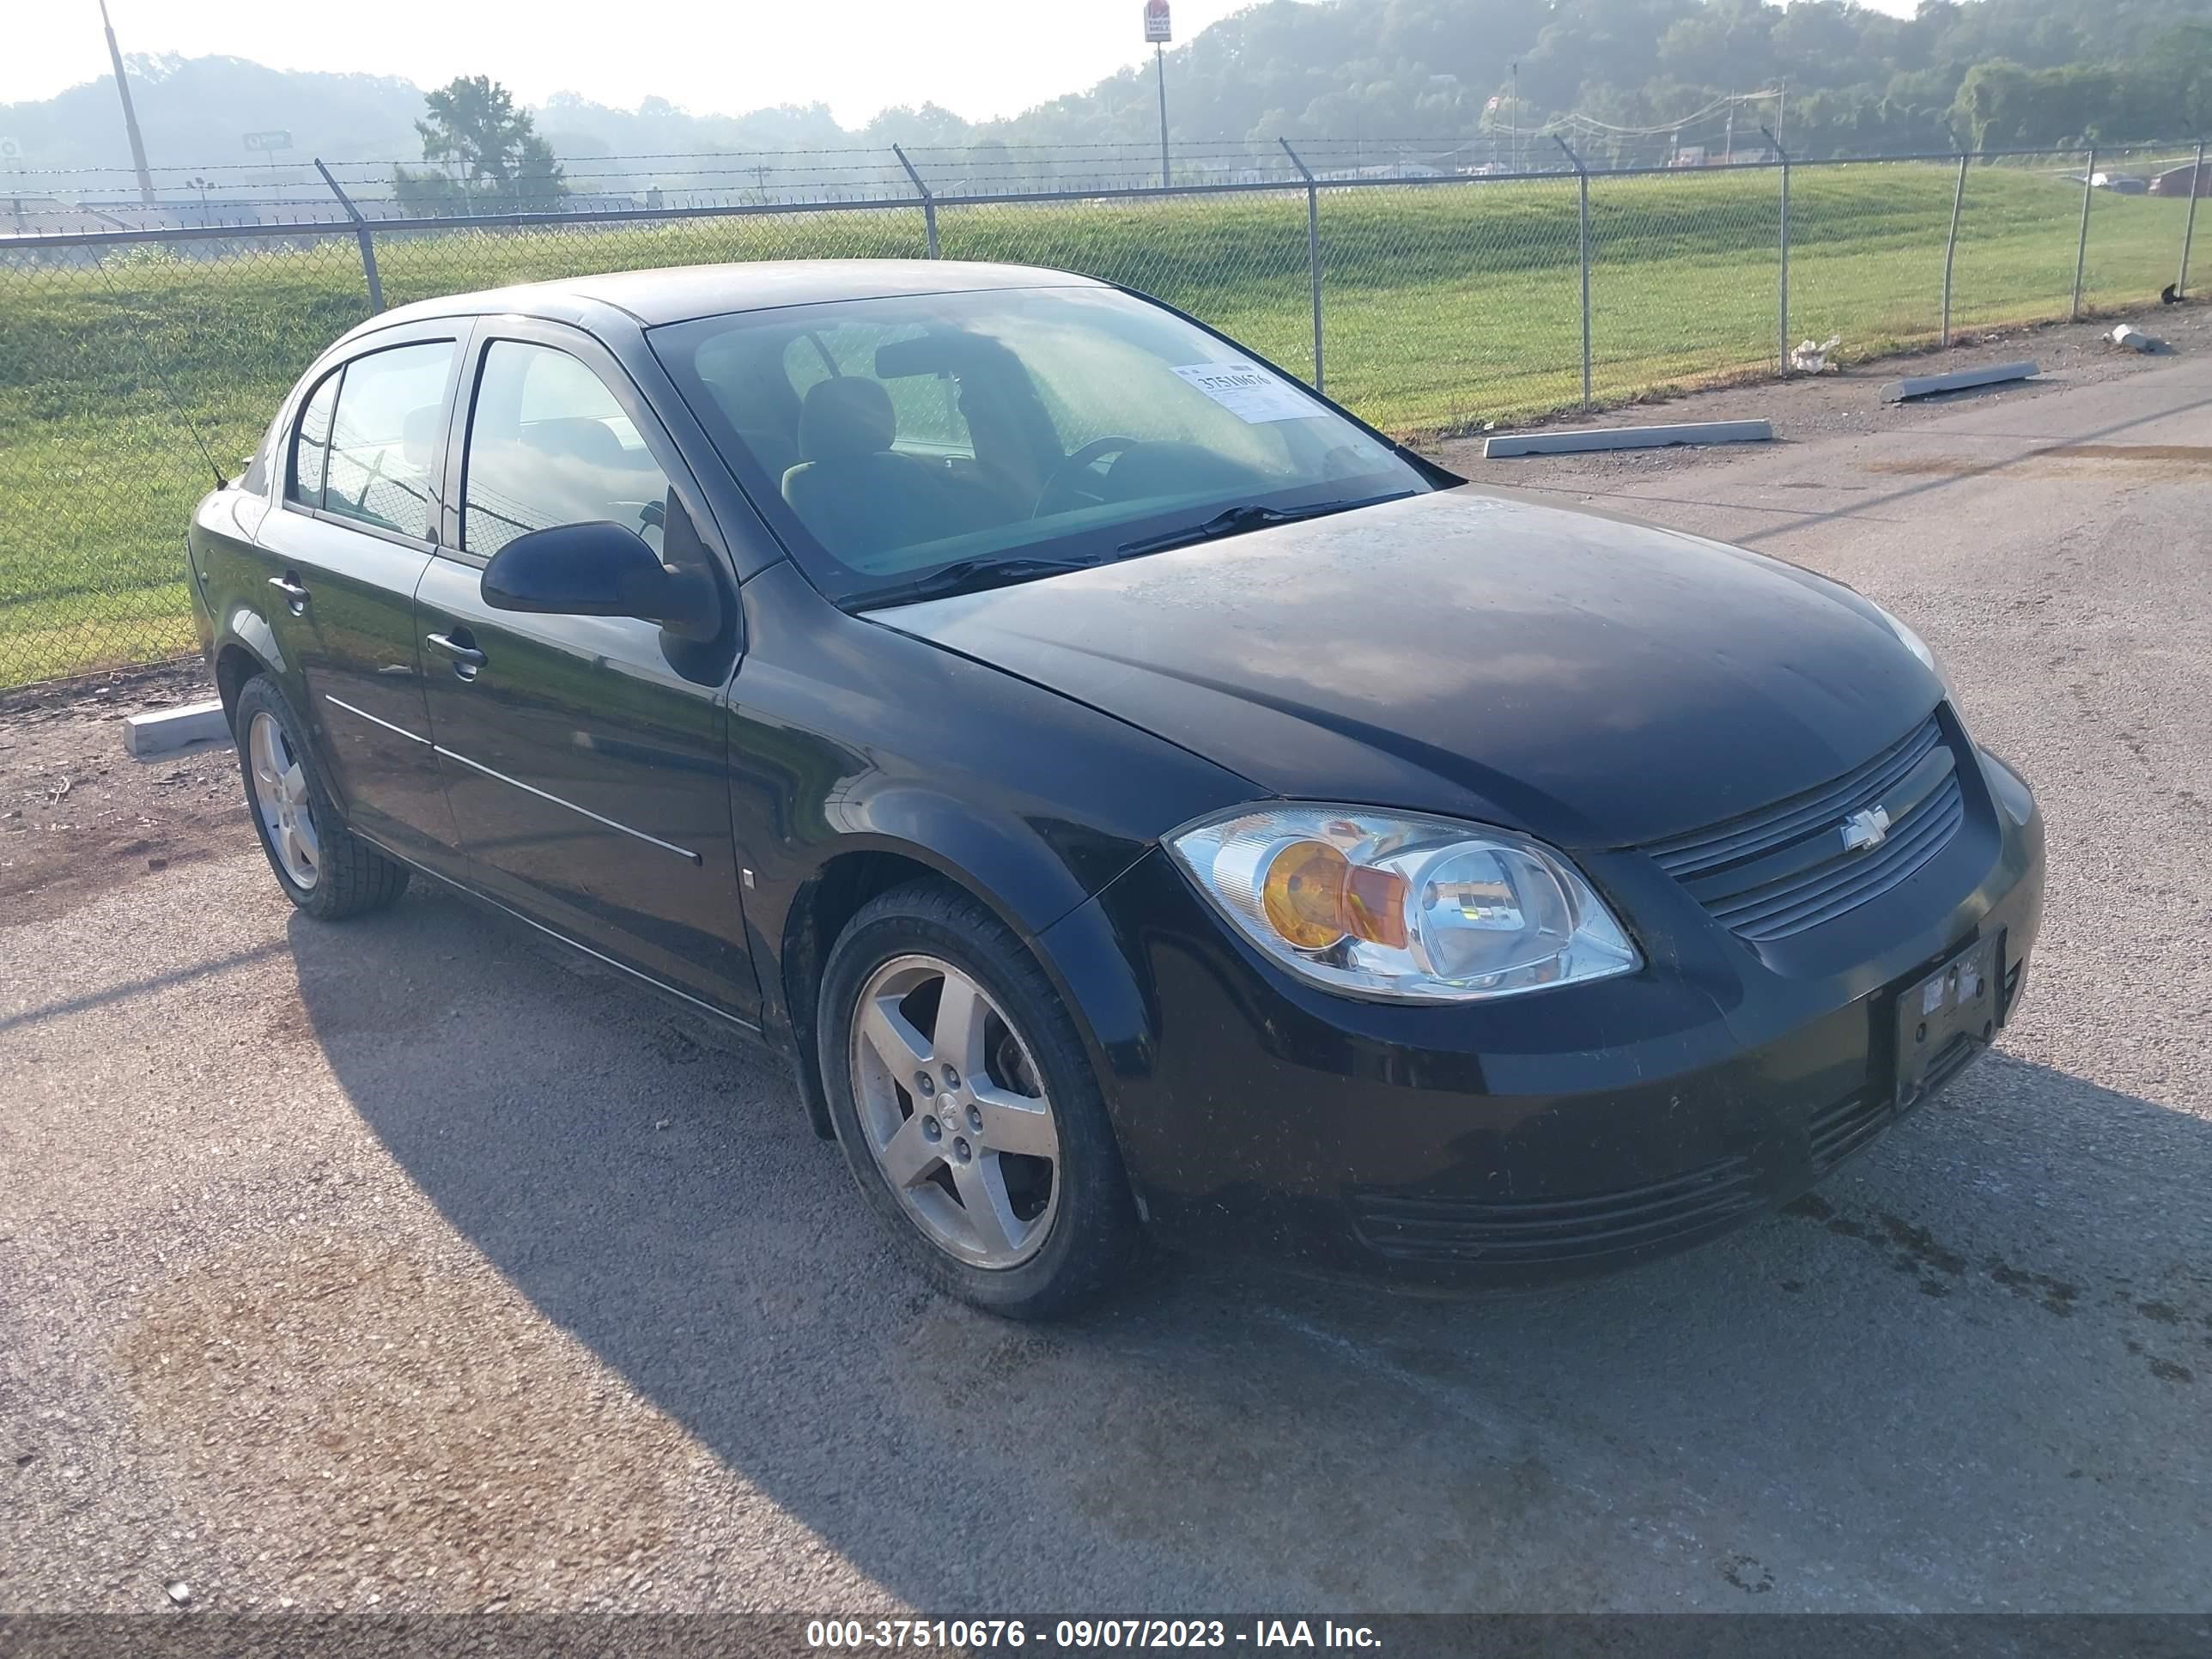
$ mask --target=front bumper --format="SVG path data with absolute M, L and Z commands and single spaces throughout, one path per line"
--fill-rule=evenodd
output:
M 2020 997 L 2041 914 L 2044 832 L 2025 786 L 1996 761 L 1968 748 L 1982 763 L 1967 781 L 1966 824 L 1942 855 L 1903 885 L 1784 946 L 1753 947 L 1719 926 L 1638 853 L 1581 854 L 1581 862 L 1639 935 L 1648 965 L 1633 975 L 1485 1005 L 1438 1007 L 1353 1001 L 1298 981 L 1230 934 L 1164 854 L 1156 851 L 1039 940 L 1089 1022 L 1106 1095 L 1141 1210 L 1165 1242 L 1181 1248 L 1269 1256 L 1315 1270 L 1419 1284 L 1527 1285 L 1623 1266 L 1716 1237 L 1795 1197 L 1897 1120 L 1896 1000 L 1967 943 L 2001 935 L 1999 1023 Z M 1955 1056 L 1947 1078 L 1984 1046 L 1975 1042 Z

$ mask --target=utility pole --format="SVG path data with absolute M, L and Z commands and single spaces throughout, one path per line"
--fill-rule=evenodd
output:
M 121 100 L 125 126 L 142 204 L 149 208 L 156 204 L 145 152 L 128 86 L 123 59 L 104 0 L 99 0 L 104 32 L 118 91 Z
M 1172 40 L 1170 0 L 1146 0 L 1144 15 L 1146 40 L 1155 46 L 1158 102 L 1161 163 L 1161 187 L 1165 190 L 1171 185 L 1171 174 L 1164 75 L 1164 46 Z
M 1170 185 L 1170 167 L 1168 119 L 1164 82 L 1164 46 L 1156 44 L 1156 69 L 1158 82 L 1161 156 L 1161 181 L 1164 190 Z
M 1509 143 L 1510 171 L 1517 173 L 1520 169 L 1517 143 L 1517 60 L 1514 60 L 1510 66 L 1510 138 Z

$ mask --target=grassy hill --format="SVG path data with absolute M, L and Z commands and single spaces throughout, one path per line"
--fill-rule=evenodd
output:
M 368 313 L 355 242 L 342 235 L 256 245 L 239 257 L 197 260 L 144 246 L 79 268 L 0 269 L 0 685 L 191 649 L 180 542 L 191 505 L 210 481 L 185 425 L 196 427 L 227 466 L 251 448 L 283 392 L 324 344 Z M 1462 186 L 1359 187 L 1323 195 L 1327 390 L 1377 425 L 1410 437 L 1434 436 L 1570 406 L 1581 394 L 1577 195 L 1572 178 Z M 1772 366 L 1778 352 L 1778 172 L 1738 171 L 1593 179 L 1590 215 L 1594 393 L 1601 402 Z M 1304 197 L 1290 194 L 945 208 L 939 217 L 943 255 L 1061 266 L 1129 284 L 1188 309 L 1304 376 L 1313 372 Z M 1869 163 L 1800 168 L 1792 179 L 1790 337 L 1842 336 L 1845 356 L 1871 356 L 1936 337 L 1954 172 L 1944 165 Z M 924 247 L 920 210 L 711 219 L 637 227 L 448 233 L 379 241 L 387 304 L 515 281 L 676 264 L 800 257 L 915 256 Z M 2072 288 L 2081 191 L 2051 176 L 1990 167 L 1971 173 L 1955 273 L 1958 329 L 2065 315 Z M 2084 300 L 2092 307 L 2142 303 L 2175 276 L 2185 202 L 2099 194 L 2094 202 Z

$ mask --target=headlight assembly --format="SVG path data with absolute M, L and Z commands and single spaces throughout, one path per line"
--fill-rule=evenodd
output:
M 1283 804 L 1248 809 L 1191 826 L 1168 838 L 1166 846 L 1206 896 L 1247 939 L 1307 980 L 1354 996 L 1422 1002 L 1468 1002 L 1500 998 L 1632 972 L 1642 964 L 1637 951 L 1601 899 L 1564 856 L 1522 836 L 1462 823 L 1354 807 Z
M 1871 600 L 1866 600 L 1879 614 L 1881 619 L 1902 644 L 1943 684 L 1948 696 L 1951 690 L 1950 679 L 1930 647 L 1917 632 L 1886 608 Z
M 1898 639 L 1936 678 L 1954 714 L 1963 720 L 1964 714 L 1957 689 L 1948 672 L 1926 642 L 1916 631 L 1885 607 L 1869 600 L 1883 622 Z

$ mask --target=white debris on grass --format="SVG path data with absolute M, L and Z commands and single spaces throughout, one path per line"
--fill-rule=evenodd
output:
M 1802 342 L 1790 354 L 1790 366 L 1800 373 L 1820 374 L 1831 367 L 1830 356 L 1840 343 L 1840 336 L 1835 336 L 1822 343 L 1816 343 L 1809 338 Z

